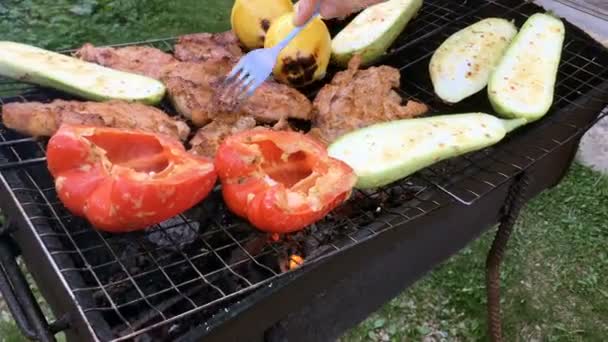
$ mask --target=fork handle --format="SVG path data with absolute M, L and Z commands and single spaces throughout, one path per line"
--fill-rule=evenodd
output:
M 277 51 L 279 52 L 285 48 L 291 41 L 298 34 L 318 15 L 320 14 L 321 0 L 318 0 L 316 4 L 315 10 L 311 16 L 303 25 L 295 27 L 283 40 L 276 45 Z

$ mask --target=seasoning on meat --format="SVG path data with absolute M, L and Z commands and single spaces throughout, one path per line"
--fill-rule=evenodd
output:
M 237 62 L 242 53 L 233 32 L 228 31 L 221 33 L 199 33 L 180 37 L 175 49 L 175 54 L 181 61 L 162 51 L 152 47 L 137 46 L 116 48 L 108 47 L 97 48 L 88 43 L 76 53 L 80 58 L 112 68 L 146 75 L 161 80 L 167 88 L 169 98 L 180 114 L 189 119 L 197 126 L 201 127 L 209 123 L 215 118 L 230 116 L 252 116 L 260 122 L 271 123 L 291 118 L 310 120 L 312 111 L 312 103 L 299 91 L 286 85 L 269 80 L 256 90 L 251 97 L 237 107 L 218 96 L 222 81 Z
M 310 134 L 329 144 L 342 135 L 354 130 L 368 126 L 375 123 L 415 117 L 427 112 L 428 108 L 425 104 L 410 100 L 402 106 L 402 97 L 393 89 L 399 87 L 400 81 L 400 75 L 399 70 L 388 66 L 371 67 L 360 71 L 361 56 L 355 56 L 349 61 L 348 69 L 337 73 L 329 84 L 325 85 L 318 93 L 313 103 L 313 113 L 312 128 Z
M 97 102 L 88 102 L 56 100 L 50 103 L 31 102 L 23 103 L 7 103 L 2 108 L 2 120 L 5 126 L 18 132 L 36 137 L 53 135 L 63 123 L 102 127 L 108 127 L 140 130 L 146 132 L 164 134 L 185 142 L 190 132 L 190 128 L 183 122 L 172 118 L 162 111 L 154 107 L 141 104 L 119 101 Z
M 204 126 L 216 118 L 224 118 L 229 115 L 246 116 L 253 116 L 256 120 L 267 123 L 274 122 L 289 118 L 309 120 L 312 110 L 312 104 L 304 95 L 294 88 L 272 81 L 268 81 L 258 88 L 253 95 L 237 107 L 223 101 L 221 97 L 217 96 L 222 82 L 233 66 L 235 62 L 226 57 L 221 59 L 211 59 L 204 62 L 183 62 L 175 65 L 168 70 L 162 81 L 166 85 L 170 99 L 180 114 L 190 119 L 196 126 Z
M 96 47 L 89 43 L 87 43 L 74 53 L 75 56 L 83 60 L 121 71 L 130 72 L 158 79 L 162 76 L 166 67 L 178 61 L 171 55 L 153 47 L 143 46 L 131 46 L 115 48 L 113 47 Z
M 203 126 L 209 123 L 216 116 L 216 112 L 222 109 L 213 105 L 213 101 L 217 86 L 221 83 L 222 78 L 230 71 L 232 64 L 226 59 L 218 59 L 204 62 L 182 62 L 169 69 L 161 79 L 167 88 L 168 94 L 171 101 L 178 113 L 191 120 L 198 126 Z
M 221 119 L 217 119 L 205 126 L 199 129 L 189 143 L 191 147 L 188 152 L 207 157 L 214 158 L 217 150 L 222 142 L 228 137 L 242 131 L 253 129 L 262 129 L 267 127 L 260 125 L 252 116 L 228 116 L 227 118 Z M 287 120 L 283 119 L 275 123 L 271 128 L 275 131 L 293 131 Z
M 223 120 L 218 119 L 199 129 L 191 140 L 190 143 L 191 149 L 188 151 L 194 154 L 213 158 L 219 146 L 225 138 L 238 132 L 244 131 L 256 127 L 256 120 L 249 116 L 243 117 L 233 117 Z
M 226 31 L 218 33 L 199 33 L 184 35 L 178 38 L 174 53 L 175 57 L 181 61 L 205 61 L 211 59 L 221 59 L 226 58 L 237 59 L 241 57 L 243 53 L 239 45 L 239 40 L 232 31 Z
M 283 120 L 289 118 L 305 120 L 311 120 L 312 104 L 309 99 L 296 89 L 274 81 L 265 81 L 247 101 L 243 103 L 241 110 L 245 113 L 254 117 L 259 121 L 269 123 Z
M 192 153 L 213 157 L 220 143 L 228 136 L 244 130 L 253 128 L 260 124 L 274 124 L 274 130 L 286 130 L 290 129 L 287 119 L 292 118 L 310 121 L 312 112 L 312 103 L 299 91 L 286 85 L 270 80 L 261 85 L 252 96 L 242 103 L 227 100 L 223 95 L 222 82 L 241 56 L 242 52 L 237 37 L 230 31 L 218 33 L 200 33 L 181 36 L 175 46 L 175 57 L 152 47 L 97 48 L 87 43 L 76 53 L 80 58 L 109 67 L 131 72 L 143 74 L 161 80 L 167 88 L 168 97 L 178 113 L 200 128 L 190 143 Z

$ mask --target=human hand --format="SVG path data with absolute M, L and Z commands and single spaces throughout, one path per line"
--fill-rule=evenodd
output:
M 304 24 L 313 14 L 317 3 L 321 2 L 320 12 L 321 16 L 325 19 L 344 17 L 368 7 L 374 4 L 386 1 L 384 0 L 300 0 L 297 5 L 295 18 L 294 19 L 294 25 L 299 26 Z

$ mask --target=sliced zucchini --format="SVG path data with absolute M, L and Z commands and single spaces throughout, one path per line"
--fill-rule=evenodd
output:
M 536 13 L 528 18 L 516 36 L 492 74 L 488 84 L 488 97 L 494 109 L 499 115 L 509 118 L 524 118 L 529 122 L 537 120 L 544 116 L 550 108 L 553 102 L 556 79 L 565 36 L 565 27 L 561 20 L 551 15 L 542 13 Z
M 353 168 L 358 177 L 356 187 L 362 189 L 379 187 L 396 181 L 439 161 L 493 145 L 501 140 L 509 132 L 526 123 L 524 119 L 505 120 L 485 113 L 466 113 L 464 114 L 444 115 L 422 118 L 406 119 L 376 124 L 343 135 L 328 147 L 329 155 L 344 162 Z
M 502 57 L 507 47 L 517 33 L 517 27 L 511 22 L 501 18 L 488 18 L 477 22 L 453 34 L 440 45 L 433 55 L 429 64 L 429 70 L 435 93 L 446 103 L 456 103 L 478 92 L 486 87 L 491 73 Z
M 165 93 L 165 86 L 160 82 L 151 78 L 107 68 L 96 64 L 83 61 L 73 57 L 53 52 L 29 45 L 7 41 L 0 41 L 0 75 L 25 82 L 57 89 L 90 100 L 102 101 L 107 100 L 117 100 L 134 101 L 149 104 L 155 104 L 161 101 Z
M 346 66 L 351 58 L 358 53 L 362 58 L 362 65 L 369 65 L 384 54 L 404 29 L 409 21 L 417 14 L 422 5 L 423 0 L 389 0 L 371 6 L 362 11 L 332 39 L 332 63 L 342 66 Z

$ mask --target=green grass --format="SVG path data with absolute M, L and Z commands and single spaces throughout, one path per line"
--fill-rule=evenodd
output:
M 85 42 L 100 44 L 121 43 L 146 39 L 168 37 L 191 32 L 224 30 L 229 28 L 229 17 L 232 1 L 212 0 L 181 0 L 177 1 L 155 0 L 83 0 L 79 1 L 69 0 L 5 0 L 0 3 L 0 39 L 15 40 L 51 49 L 66 49 L 78 46 Z
M 533 200 L 523 212 L 507 249 L 507 255 L 502 269 L 503 323 L 506 341 L 604 341 L 608 333 L 608 281 L 606 277 L 608 270 L 608 179 L 576 163 L 561 184 Z M 451 341 L 487 340 L 486 330 L 484 272 L 485 257 L 494 236 L 492 230 L 371 316 L 368 320 L 344 336 L 343 341 L 386 340 L 397 341 L 408 340 L 417 341 L 433 336 Z
M 574 165 L 562 184 L 534 199 L 523 212 L 508 249 L 503 271 L 503 306 L 506 341 L 603 341 L 608 334 L 608 289 L 606 275 L 608 268 L 608 206 L 608 179 L 579 165 Z M 52 49 L 72 48 L 87 42 L 98 44 L 117 43 L 203 31 L 218 31 L 228 28 L 229 11 L 232 1 L 190 0 L 169 1 L 151 0 L 128 1 L 6 0 L 0 3 L 0 39 L 24 42 Z M 449 260 L 344 336 L 342 341 L 469 341 L 486 339 L 484 271 L 485 256 L 493 237 L 493 230 Z M 24 341 L 1 301 L 0 341 L 12 342 Z

